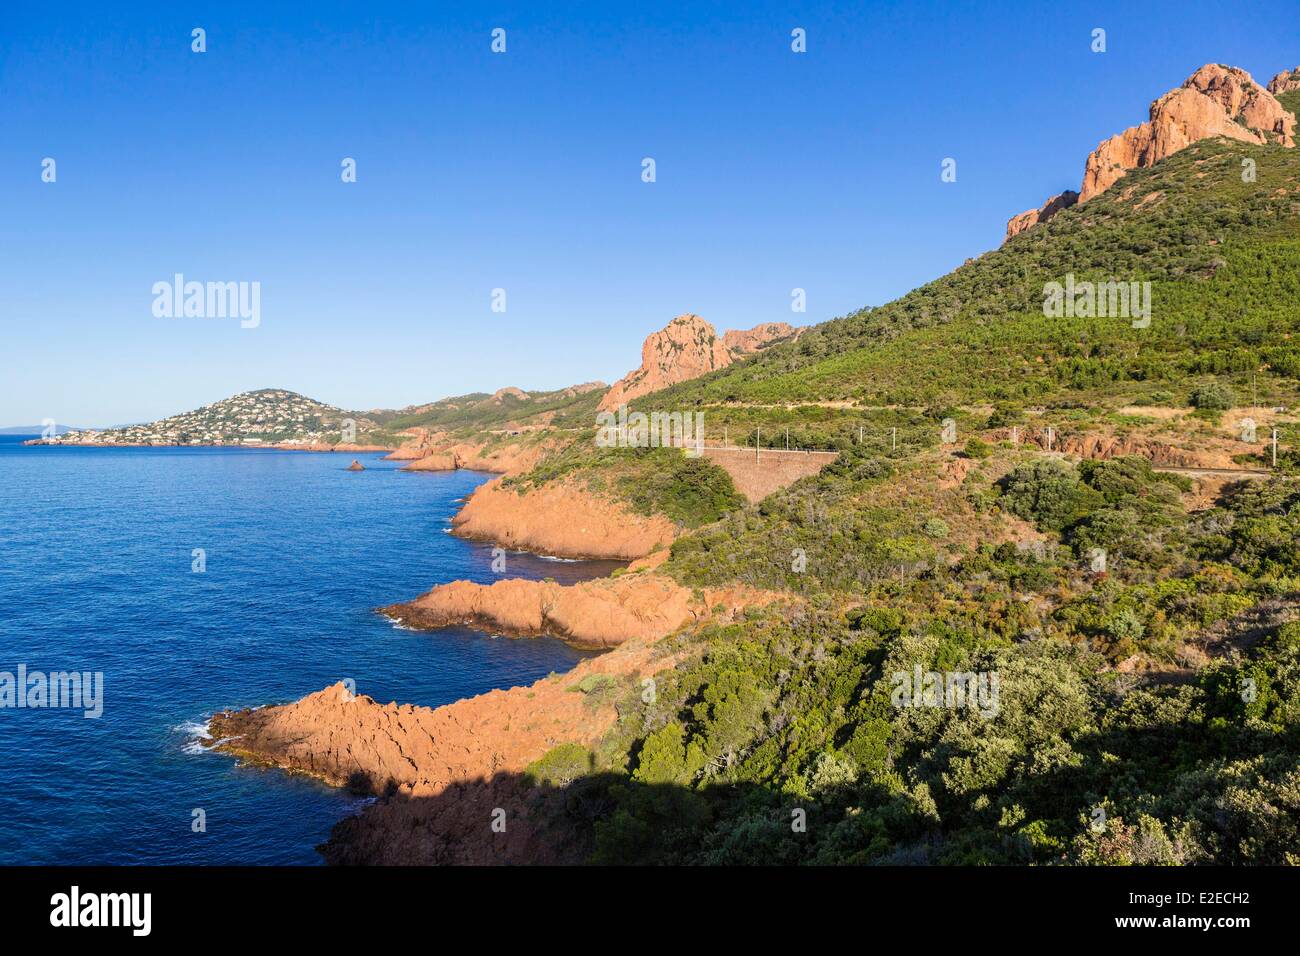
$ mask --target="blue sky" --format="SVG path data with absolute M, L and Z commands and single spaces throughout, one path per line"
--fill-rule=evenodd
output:
M 548 389 L 595 378 L 612 381 L 638 362 L 641 339 L 680 312 L 696 311 L 722 330 L 770 321 L 817 322 L 889 300 L 1000 243 L 1007 218 L 1080 181 L 1084 157 L 1102 138 L 1145 119 L 1148 103 L 1208 61 L 1240 65 L 1261 80 L 1300 61 L 1300 24 L 1294 2 L 1255 2 L 1234 15 L 1211 3 L 656 3 L 136 3 L 123 5 L 6 3 L 0 12 L 0 426 L 43 420 L 103 425 L 153 419 L 256 387 L 282 386 L 346 408 L 392 407 L 508 385 Z M 236 320 L 154 318 L 151 286 L 179 272 L 198 280 L 261 282 L 261 326 L 242 330 Z M 807 314 L 791 314 L 790 289 L 807 289 Z M 807 30 L 808 53 L 790 52 L 792 28 Z M 342 158 L 357 159 L 358 182 L 340 182 Z M 207 29 L 207 53 L 190 52 L 192 28 Z M 1107 29 L 1107 53 L 1090 52 L 1092 28 Z M 507 30 L 505 55 L 490 52 L 492 28 Z M 57 160 L 57 183 L 41 183 L 42 158 Z M 957 182 L 940 182 L 943 158 L 957 159 Z M 641 182 L 641 160 L 655 158 L 657 182 Z M 507 312 L 491 311 L 492 289 L 506 289 Z

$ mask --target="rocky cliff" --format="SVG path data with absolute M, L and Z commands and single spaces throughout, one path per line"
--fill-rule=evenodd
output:
M 209 724 L 214 748 L 254 764 L 283 768 L 381 798 L 338 825 L 321 851 L 328 862 L 360 864 L 458 864 L 580 862 L 588 849 L 566 843 L 567 828 L 554 832 L 546 822 L 564 814 L 564 792 L 556 809 L 542 806 L 548 792 L 525 777 L 524 769 L 561 743 L 594 746 L 614 724 L 621 692 L 631 688 L 643 694 L 646 680 L 678 663 L 682 652 L 662 650 L 657 644 L 688 601 L 734 620 L 746 604 L 771 598 L 741 589 L 708 592 L 699 602 L 687 597 L 684 589 L 654 574 L 637 574 L 616 585 L 634 608 L 641 608 L 656 625 L 630 624 L 637 632 L 611 651 L 584 661 L 567 674 L 553 676 L 526 687 L 497 690 L 437 708 L 379 703 L 338 683 L 289 704 L 218 713 Z M 665 588 L 675 591 L 670 609 L 650 609 Z M 481 591 L 504 594 L 501 584 L 535 584 L 539 582 L 501 582 Z M 480 610 L 495 602 L 476 602 Z M 494 829 L 494 818 L 506 824 Z
M 622 503 L 603 498 L 570 483 L 558 482 L 520 493 L 497 480 L 478 487 L 452 521 L 455 534 L 469 539 L 490 541 L 512 549 L 528 550 L 561 557 L 634 560 L 672 543 L 679 530 L 673 522 L 661 516 L 648 517 L 636 513 Z
M 786 340 L 796 336 L 800 330 L 784 322 L 762 323 L 749 330 L 730 330 L 723 333 L 723 343 L 734 357 L 754 353 L 780 341 Z
M 1076 204 L 1079 199 L 1079 193 L 1072 190 L 1067 190 L 1051 198 L 1041 207 L 1021 213 L 1009 220 L 1007 225 L 1006 238 L 1010 238 L 1042 222 L 1046 221 L 1060 211 Z
M 749 330 L 725 332 L 720 339 L 712 325 L 699 316 L 687 313 L 676 317 L 663 329 L 650 335 L 643 344 L 641 364 L 613 385 L 599 404 L 599 410 L 613 410 L 635 398 L 728 366 L 738 358 L 797 335 L 799 330 L 785 323 L 766 323 Z
M 1105 140 L 1087 157 L 1083 179 L 1077 202 L 1082 204 L 1110 187 L 1131 169 L 1148 167 L 1198 141 L 1219 136 L 1256 145 L 1272 144 L 1294 148 L 1296 119 L 1274 96 L 1300 86 L 1296 74 L 1283 71 L 1264 89 L 1244 70 L 1217 64 L 1206 64 L 1190 76 L 1180 87 L 1165 94 L 1151 104 L 1148 121 Z M 1073 204 L 1068 190 L 1039 209 L 1014 216 L 1008 223 L 1006 235 L 1008 239 L 1046 220 Z
M 438 708 L 379 703 L 367 696 L 351 694 L 341 682 L 291 704 L 217 714 L 209 726 L 215 748 L 253 763 L 306 774 L 380 799 L 338 829 L 322 852 L 330 862 L 384 864 L 556 862 L 555 851 L 547 849 L 529 823 L 521 772 L 558 743 L 594 744 L 616 720 L 613 698 L 576 691 L 583 681 L 607 682 L 634 676 L 647 677 L 673 664 L 673 658 L 655 654 L 653 646 L 637 643 L 580 663 L 573 671 L 525 687 L 497 690 Z M 481 801 L 472 798 L 500 774 L 508 775 L 509 787 L 490 787 L 492 799 Z M 492 812 L 499 807 L 508 808 L 504 834 L 491 829 Z
M 392 460 L 410 461 L 402 470 L 411 471 L 445 471 L 464 469 L 502 473 L 517 473 L 527 471 L 536 465 L 555 444 L 553 440 L 527 441 L 457 441 L 442 432 L 429 433 L 422 429 L 413 429 L 411 438 L 387 457 Z
M 407 626 L 430 629 L 462 625 L 514 637 L 556 636 L 577 647 L 597 649 L 611 648 L 631 639 L 658 639 L 707 611 L 707 605 L 692 598 L 692 592 L 663 575 L 644 573 L 595 580 L 567 586 L 545 581 L 505 579 L 486 586 L 463 580 L 437 586 L 415 600 L 383 607 L 379 611 Z
M 1108 139 L 1088 157 L 1079 202 L 1085 202 L 1106 189 L 1131 169 L 1147 167 L 1201 139 L 1220 136 L 1255 144 L 1275 143 L 1287 147 L 1294 147 L 1295 117 L 1244 70 L 1212 64 L 1201 67 L 1179 88 L 1160 97 L 1151 105 L 1149 121 Z
M 1284 70 L 1275 75 L 1268 85 L 1269 92 L 1275 96 L 1300 90 L 1300 66 L 1290 70 Z

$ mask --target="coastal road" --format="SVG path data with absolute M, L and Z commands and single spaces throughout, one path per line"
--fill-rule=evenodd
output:
M 1273 472 L 1266 469 L 1188 467 L 1180 466 L 1158 465 L 1152 464 L 1152 470 L 1160 472 L 1181 474 L 1196 478 L 1213 477 L 1220 477 L 1245 479 L 1256 479 L 1269 477 Z

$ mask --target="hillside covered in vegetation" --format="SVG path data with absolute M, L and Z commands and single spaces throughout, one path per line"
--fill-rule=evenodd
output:
M 862 405 L 1012 402 L 1038 405 L 1089 403 L 1113 408 L 1139 401 L 1184 405 L 1191 387 L 1213 377 L 1244 387 L 1254 372 L 1266 394 L 1293 405 L 1300 359 L 1295 302 L 1300 293 L 1300 234 L 1296 227 L 1300 150 L 1204 140 L 1149 169 L 1133 170 L 1116 187 L 891 303 L 813 327 L 792 344 L 778 345 L 749 361 L 657 394 L 669 407 L 731 403 L 788 404 L 847 400 Z M 1044 287 L 1071 275 L 1082 281 L 1151 281 L 1151 325 L 1137 329 L 1124 317 L 1048 317 L 1043 314 Z M 1243 182 L 1244 160 L 1256 163 L 1255 181 Z
M 630 678 L 604 691 L 618 696 L 619 724 L 598 746 L 561 745 L 529 768 L 536 785 L 570 794 L 557 825 L 580 838 L 591 861 L 697 863 L 1300 863 L 1300 498 L 1293 408 L 1300 391 L 1300 151 L 1209 140 L 1196 144 L 895 302 L 824 324 L 747 361 L 647 397 L 658 408 L 703 410 L 713 435 L 777 445 L 788 427 L 800 443 L 840 449 L 837 462 L 749 507 L 708 498 L 720 516 L 678 539 L 660 571 L 695 589 L 740 584 L 797 596 L 795 607 L 752 608 L 741 622 L 704 623 L 662 642 L 678 664 L 649 682 Z M 1153 465 L 1154 449 L 1203 450 L 1219 443 L 1233 466 L 1269 467 L 1263 445 L 1232 444 L 1243 405 L 1280 430 L 1280 466 L 1262 479 L 1210 483 Z M 1150 325 L 1118 317 L 1044 315 L 1044 288 L 1066 278 L 1151 282 Z M 581 445 L 545 459 L 521 484 L 603 472 L 617 456 Z M 1102 433 L 1110 450 L 1065 455 L 1042 436 Z M 987 690 L 953 698 L 953 674 Z M 956 424 L 958 440 L 940 436 L 945 418 Z M 1257 179 L 1243 181 L 1244 159 L 1256 162 Z M 685 492 L 672 484 L 660 511 Z

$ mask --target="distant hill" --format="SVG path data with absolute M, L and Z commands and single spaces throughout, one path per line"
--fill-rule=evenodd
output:
M 450 432 L 499 428 L 510 424 L 589 425 L 593 419 L 596 405 L 607 386 L 602 382 L 589 382 L 551 391 L 527 391 L 514 387 L 505 387 L 491 394 L 480 392 L 446 398 L 432 403 L 397 410 L 368 412 L 379 425 L 393 431 L 416 428 Z
M 0 428 L 0 435 L 38 436 L 45 432 L 46 426 L 39 425 L 23 425 Z M 54 425 L 54 434 L 61 435 L 73 431 L 85 430 L 76 426 L 60 425 Z
M 209 445 L 214 444 L 337 443 L 341 440 L 357 440 L 379 427 L 372 418 L 328 405 L 284 389 L 262 389 L 238 394 L 195 410 L 150 423 L 103 430 L 72 430 L 60 435 L 54 442 L 64 444 Z M 349 437 L 353 428 L 356 437 Z

